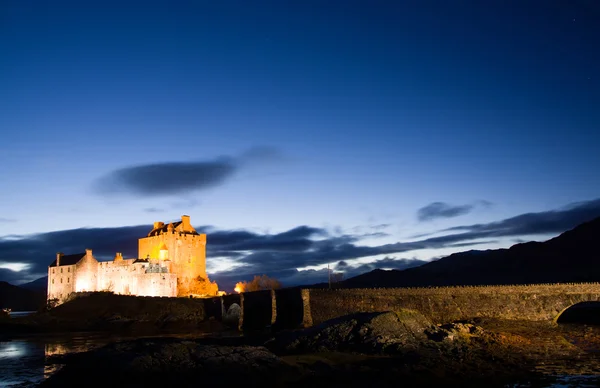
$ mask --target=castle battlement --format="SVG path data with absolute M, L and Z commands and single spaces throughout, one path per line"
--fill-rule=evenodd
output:
M 191 226 L 189 215 L 183 215 L 179 221 L 166 224 L 160 221 L 154 222 L 152 230 L 147 235 L 138 240 L 138 258 L 124 258 L 118 251 L 112 261 L 99 261 L 94 257 L 91 249 L 86 249 L 84 254 L 66 255 L 59 252 L 48 268 L 48 299 L 57 299 L 63 302 L 71 292 L 110 291 L 121 294 L 144 296 L 161 296 L 170 297 L 177 296 L 181 289 L 187 289 L 190 283 L 199 277 L 208 278 L 206 274 L 206 234 L 200 234 Z

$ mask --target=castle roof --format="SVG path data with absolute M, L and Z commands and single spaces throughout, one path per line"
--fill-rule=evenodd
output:
M 60 266 L 69 265 L 73 265 L 79 262 L 82 258 L 86 256 L 86 255 L 85 251 L 84 253 L 73 254 L 69 255 L 61 255 L 60 260 Z M 50 265 L 50 267 L 56 267 L 57 265 L 56 258 Z
M 169 224 L 163 224 L 163 225 L 159 227 L 152 230 L 148 235 L 148 237 L 152 236 L 156 236 L 163 233 L 166 233 L 168 229 Z M 182 221 L 179 221 L 171 223 L 174 229 L 182 223 Z
M 146 263 L 150 262 L 146 259 L 138 259 L 140 258 L 136 259 L 133 262 L 133 264 L 138 263 Z
M 155 228 L 149 233 L 147 237 L 156 236 L 167 232 L 168 230 L 169 225 L 172 225 L 174 231 L 175 230 L 182 224 L 182 221 L 176 221 L 178 222 L 174 222 L 167 224 L 161 225 L 160 227 L 156 228 Z M 180 233 L 198 235 L 198 234 L 195 230 L 191 231 L 181 230 Z

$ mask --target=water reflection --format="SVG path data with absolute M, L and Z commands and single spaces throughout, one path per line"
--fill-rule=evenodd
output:
M 78 333 L 66 334 L 44 337 L 36 337 L 6 341 L 0 341 L 0 387 L 29 387 L 37 385 L 50 376 L 62 367 L 60 356 L 92 350 L 113 342 L 138 338 L 138 336 L 121 336 L 104 333 L 87 333 Z M 182 338 L 196 338 L 202 336 L 202 333 L 187 333 L 185 334 L 174 334 L 164 335 Z
M 0 375 L 0 386 L 30 386 L 38 383 L 42 380 L 44 375 L 45 355 L 45 348 L 43 344 L 33 342 L 21 341 L 9 341 L 7 342 L 0 342 L 0 363 L 2 371 Z

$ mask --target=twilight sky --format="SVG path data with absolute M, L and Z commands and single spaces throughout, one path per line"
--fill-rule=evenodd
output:
M 262 273 L 280 278 L 285 285 L 325 281 L 327 263 L 350 276 L 376 268 L 406 268 L 460 250 L 506 247 L 523 240 L 544 240 L 600 214 L 600 4 L 596 0 L 564 1 L 200 1 L 196 2 L 114 1 L 39 1 L 7 0 L 0 3 L 0 279 L 19 284 L 44 275 L 56 252 L 75 253 L 91 247 L 99 259 L 110 259 L 116 251 L 135 257 L 138 238 L 147 234 L 153 221 L 173 221 L 188 213 L 194 226 L 208 234 L 208 273 L 226 286 Z

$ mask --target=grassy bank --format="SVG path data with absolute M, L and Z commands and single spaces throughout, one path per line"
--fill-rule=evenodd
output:
M 14 335 L 31 333 L 117 330 L 141 332 L 147 334 L 170 331 L 203 330 L 219 330 L 218 323 L 213 320 L 205 320 L 204 305 L 203 299 L 177 298 L 143 297 L 120 295 L 104 292 L 95 292 L 75 296 L 72 300 L 47 311 L 37 313 L 26 317 L 3 320 L 0 324 L 3 335 Z

